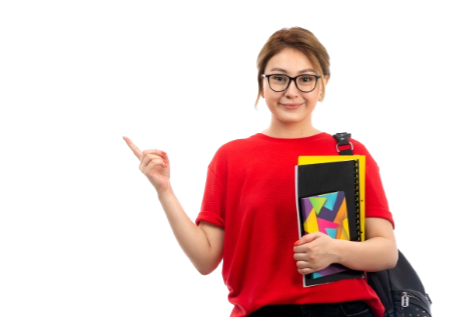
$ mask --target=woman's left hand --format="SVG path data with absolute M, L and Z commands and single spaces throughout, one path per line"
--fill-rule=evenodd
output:
M 338 258 L 334 251 L 334 245 L 336 240 L 321 232 L 316 232 L 307 234 L 296 242 L 294 248 L 294 258 L 296 261 L 298 272 L 303 275 L 324 269 L 331 264 L 336 262 Z

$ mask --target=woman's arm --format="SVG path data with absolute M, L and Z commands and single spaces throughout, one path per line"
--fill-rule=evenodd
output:
M 217 263 L 220 260 L 222 251 L 222 240 L 224 240 L 224 230 L 212 229 L 207 228 L 208 226 L 197 226 L 181 203 L 172 186 L 170 191 L 157 196 L 163 211 L 171 228 L 177 242 L 181 249 L 195 269 L 202 275 L 209 275 L 216 269 Z
M 392 225 L 388 220 L 381 218 L 366 218 L 366 241 L 362 242 L 353 242 L 341 240 L 334 240 L 342 242 L 335 244 L 335 250 L 338 257 L 338 263 L 352 269 L 365 271 L 369 272 L 378 271 L 395 267 L 398 257 L 397 247 Z

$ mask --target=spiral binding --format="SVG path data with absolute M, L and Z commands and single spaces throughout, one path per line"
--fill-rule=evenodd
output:
M 356 221 L 357 241 L 361 241 L 362 232 L 361 229 L 360 208 L 360 194 L 359 173 L 359 160 L 354 160 L 355 167 L 354 171 L 355 187 L 355 207 Z

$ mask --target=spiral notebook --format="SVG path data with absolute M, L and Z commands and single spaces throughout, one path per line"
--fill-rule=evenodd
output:
M 296 185 L 297 211 L 299 222 L 299 231 L 300 237 L 311 232 L 320 231 L 336 239 L 342 239 L 352 241 L 364 241 L 364 189 L 365 157 L 358 155 L 352 156 L 299 156 L 299 163 L 296 167 Z M 352 278 L 364 278 L 364 272 L 349 269 L 340 264 L 332 264 L 326 269 L 308 274 L 303 277 L 304 287 L 312 286 Z

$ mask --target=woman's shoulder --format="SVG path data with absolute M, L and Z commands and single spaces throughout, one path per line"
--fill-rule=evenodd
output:
M 218 148 L 217 152 L 221 153 L 225 153 L 248 150 L 249 148 L 253 148 L 259 145 L 259 140 L 258 133 L 248 137 L 242 138 L 234 139 L 225 143 Z
M 213 161 L 220 160 L 226 160 L 240 154 L 245 153 L 253 150 L 254 140 L 253 136 L 241 138 L 231 140 L 219 146 L 214 154 Z

